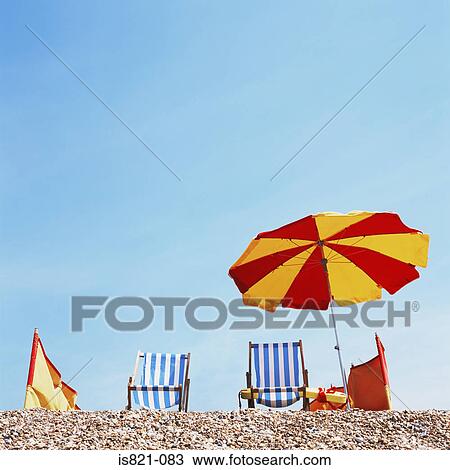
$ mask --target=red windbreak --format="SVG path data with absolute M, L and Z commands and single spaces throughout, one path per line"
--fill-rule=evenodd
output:
M 380 357 L 377 355 L 371 360 L 359 365 L 351 367 L 348 379 L 348 391 L 351 403 L 354 408 L 359 408 L 365 410 L 374 410 L 372 411 L 388 410 L 391 408 L 389 399 L 383 382 L 380 364 Z
M 286 225 L 274 230 L 260 233 L 255 239 L 266 238 L 273 238 L 296 239 L 318 241 L 319 237 L 317 227 L 313 216 L 308 216 L 306 217 Z
M 326 274 L 321 263 L 322 257 L 322 248 L 318 246 L 313 252 L 295 278 L 286 294 L 282 304 L 285 307 L 299 309 L 303 309 L 326 310 L 330 302 L 330 296 Z
M 348 246 L 331 243 L 327 243 L 328 247 L 339 253 L 352 262 L 361 269 L 369 276 L 380 286 L 384 288 L 391 294 L 393 294 L 410 282 L 419 277 L 417 270 L 411 265 L 375 251 L 369 249 L 356 246 Z
M 418 230 L 407 227 L 401 220 L 397 214 L 389 213 L 376 213 L 369 217 L 353 224 L 326 239 L 329 240 L 337 240 L 343 238 L 348 238 L 358 236 L 378 235 L 383 234 L 408 233 L 416 233 Z
M 380 360 L 380 364 L 382 376 L 384 384 L 385 385 L 389 385 L 388 372 L 387 367 L 387 363 L 385 355 L 385 351 L 384 347 L 379 338 L 377 334 L 376 337 L 376 342 L 378 353 Z
M 232 277 L 241 293 L 245 293 L 248 289 L 272 271 L 293 257 L 305 251 L 313 245 L 311 244 L 293 248 L 286 250 L 280 251 L 254 260 L 231 268 L 228 273 Z

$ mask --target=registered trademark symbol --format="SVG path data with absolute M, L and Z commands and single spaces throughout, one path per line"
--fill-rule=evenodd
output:
M 413 301 L 411 305 L 411 307 L 414 312 L 418 312 L 420 308 L 420 303 L 417 301 Z

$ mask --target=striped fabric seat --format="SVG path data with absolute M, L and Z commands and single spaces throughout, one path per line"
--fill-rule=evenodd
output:
M 291 343 L 273 343 L 253 344 L 254 360 L 254 364 L 256 375 L 256 387 L 254 387 L 258 392 L 257 403 L 270 407 L 286 407 L 298 401 L 301 397 L 299 390 L 303 385 L 300 372 L 299 355 L 299 342 Z
M 141 407 L 152 409 L 162 409 L 181 404 L 180 387 L 185 383 L 185 377 L 186 365 L 188 358 L 188 354 L 154 353 L 143 353 L 143 366 L 141 371 L 140 386 L 135 386 L 132 391 L 135 404 Z

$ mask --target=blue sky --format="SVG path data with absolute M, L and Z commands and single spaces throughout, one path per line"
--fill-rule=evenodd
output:
M 73 381 L 82 409 L 122 408 L 125 404 L 127 376 L 131 373 L 136 350 L 192 352 L 191 409 L 235 409 L 237 392 L 244 384 L 248 341 L 303 339 L 312 386 L 340 382 L 332 330 L 234 332 L 227 330 L 194 332 L 177 312 L 175 332 L 163 332 L 159 313 L 153 325 L 143 332 L 123 334 L 110 330 L 101 316 L 87 323 L 83 333 L 70 333 L 70 299 L 72 295 L 213 296 L 229 301 L 239 293 L 226 272 L 254 235 L 318 211 L 382 210 L 398 212 L 406 224 L 431 234 L 430 260 L 420 279 L 395 294 L 395 301 L 418 300 L 422 308 L 412 317 L 412 326 L 378 329 L 387 351 L 392 389 L 411 408 L 449 408 L 450 366 L 448 286 L 449 180 L 449 5 L 445 2 L 422 3 L 358 2 L 215 2 L 201 1 L 145 2 L 53 1 L 11 2 L 3 7 L 0 32 L 0 84 L 2 89 L 0 156 L 1 283 L 0 409 L 22 407 L 33 327 L 39 327 L 46 350 L 67 379 L 92 357 L 94 361 Z M 272 175 L 424 24 L 426 30 L 273 182 Z M 345 365 L 374 356 L 373 328 L 340 329 Z M 181 177 L 179 183 L 128 130 L 43 47 L 24 25 L 28 25 Z M 394 407 L 405 407 L 394 398 Z

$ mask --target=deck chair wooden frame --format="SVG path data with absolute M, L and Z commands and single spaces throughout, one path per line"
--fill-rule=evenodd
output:
M 178 406 L 178 411 L 188 411 L 188 404 L 190 384 L 189 372 L 190 360 L 190 353 L 187 353 L 186 365 L 183 382 L 184 383 L 174 388 L 180 393 L 180 400 Z M 129 410 L 132 408 L 132 390 L 141 390 L 142 386 L 136 384 L 136 377 L 139 369 L 139 365 L 140 361 L 144 358 L 144 352 L 138 351 L 135 362 L 134 370 L 133 375 L 129 377 L 127 391 L 127 404 L 126 409 Z
M 309 398 L 306 397 L 304 392 L 309 385 L 308 375 L 308 371 L 305 366 L 302 340 L 298 341 L 300 355 L 300 359 L 302 371 L 303 386 L 299 387 L 299 391 L 303 392 L 303 411 L 309 411 L 310 407 L 310 403 Z M 253 397 L 253 390 L 254 388 L 252 384 L 252 352 L 255 344 L 250 341 L 249 344 L 248 367 L 248 371 L 246 373 L 246 380 L 247 388 L 250 389 L 251 398 L 248 401 L 248 408 L 255 408 L 255 400 Z

